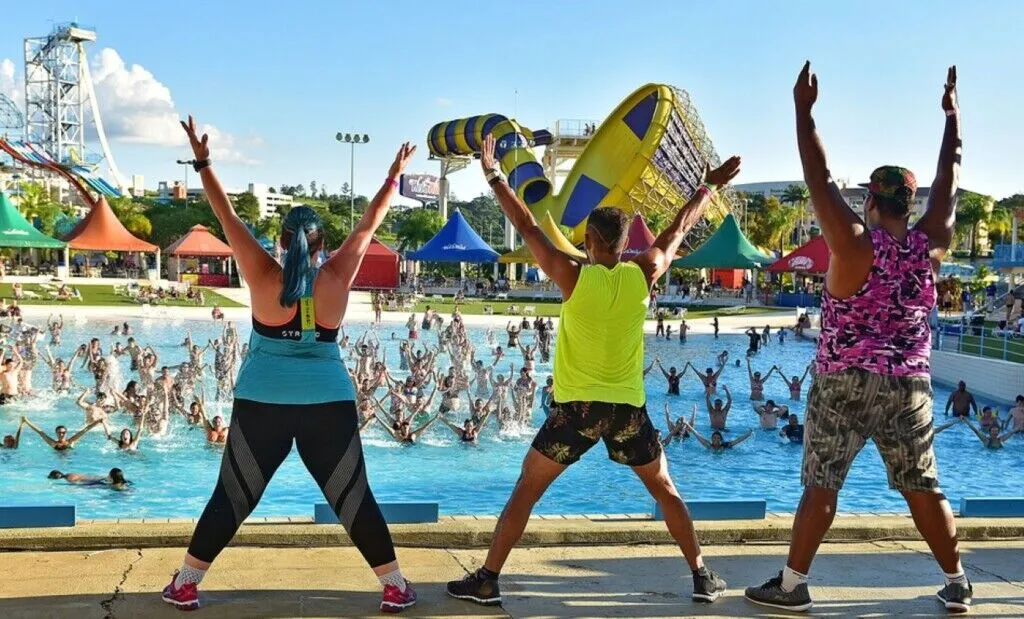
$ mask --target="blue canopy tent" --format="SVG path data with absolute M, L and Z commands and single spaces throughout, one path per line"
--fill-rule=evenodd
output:
M 411 260 L 419 261 L 482 263 L 497 262 L 498 255 L 473 229 L 459 211 L 455 210 L 446 223 L 437 234 L 417 251 L 409 253 L 406 257 Z

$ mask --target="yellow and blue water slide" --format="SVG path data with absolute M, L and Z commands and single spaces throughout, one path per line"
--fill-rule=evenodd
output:
M 428 148 L 431 155 L 437 157 L 478 155 L 485 135 L 493 134 L 496 140 L 495 153 L 502 171 L 507 176 L 510 185 L 527 206 L 533 208 L 552 195 L 553 188 L 550 180 L 546 178 L 543 168 L 533 155 L 530 147 L 551 144 L 551 134 L 545 130 L 532 131 L 522 126 L 516 121 L 499 114 L 486 114 L 435 124 L 428 133 Z

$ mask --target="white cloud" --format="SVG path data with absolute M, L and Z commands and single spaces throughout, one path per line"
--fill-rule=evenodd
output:
M 24 110 L 24 99 L 20 80 L 16 80 L 16 64 L 10 59 L 5 58 L 0 61 L 0 92 L 10 98 L 20 109 Z
M 115 49 L 105 48 L 94 57 L 91 63 L 93 85 L 107 137 L 122 142 L 146 145 L 180 147 L 187 143 L 179 123 L 180 115 L 173 101 L 170 89 L 143 66 L 134 64 L 129 67 Z M 212 125 L 204 125 L 203 130 L 210 135 L 211 155 L 219 161 L 255 165 L 260 163 L 245 152 L 261 145 L 259 138 L 240 140 Z
M 452 106 L 454 102 L 451 98 L 439 97 L 435 99 L 435 105 L 441 107 L 447 107 Z

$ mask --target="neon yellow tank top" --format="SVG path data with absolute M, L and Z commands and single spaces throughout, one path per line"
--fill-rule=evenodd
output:
M 645 275 L 637 263 L 623 262 L 610 269 L 601 265 L 585 265 L 581 267 L 578 281 L 571 296 L 561 306 L 554 366 L 554 397 L 557 402 L 594 401 L 642 406 L 646 400 L 643 379 L 644 346 L 643 330 L 648 308 L 649 292 Z

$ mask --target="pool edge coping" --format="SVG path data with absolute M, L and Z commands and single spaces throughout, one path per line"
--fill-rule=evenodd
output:
M 188 545 L 194 528 L 193 519 L 148 519 L 137 521 L 122 520 L 116 521 L 81 521 L 76 527 L 0 529 L 0 551 L 61 551 L 124 548 L 183 547 Z M 532 517 L 520 543 L 524 546 L 670 544 L 674 542 L 663 522 L 652 520 L 649 515 L 616 515 Z M 233 539 L 233 546 L 309 547 L 352 546 L 351 541 L 339 525 L 315 525 L 310 518 L 267 518 L 247 521 Z M 482 548 L 488 546 L 497 517 L 473 516 L 447 516 L 432 524 L 392 525 L 390 529 L 396 546 L 430 548 Z M 695 528 L 702 544 L 788 543 L 792 526 L 792 515 L 773 514 L 761 520 L 698 521 Z M 825 542 L 900 540 L 919 540 L 920 536 L 909 514 L 839 514 Z M 1024 537 L 1024 518 L 956 518 L 960 541 L 986 541 Z

